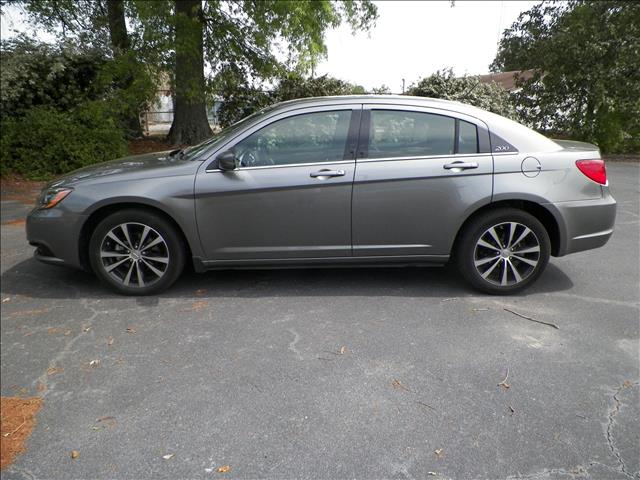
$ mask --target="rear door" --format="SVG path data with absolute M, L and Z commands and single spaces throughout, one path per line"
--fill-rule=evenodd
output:
M 229 261 L 342 257 L 351 255 L 351 197 L 355 166 L 355 145 L 360 116 L 361 105 L 335 105 L 295 110 L 271 118 L 245 132 L 220 150 L 233 150 L 239 163 L 237 170 L 223 172 L 212 166 L 198 173 L 195 186 L 197 223 L 203 248 L 207 261 L 220 263 Z
M 456 234 L 462 223 L 473 210 L 491 201 L 493 164 L 486 126 L 477 119 L 445 110 L 416 107 L 377 105 L 365 105 L 362 124 L 353 193 L 352 215 L 353 247 L 354 256 L 421 255 L 449 255 Z

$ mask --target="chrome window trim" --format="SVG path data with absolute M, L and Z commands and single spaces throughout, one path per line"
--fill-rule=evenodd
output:
M 263 166 L 247 167 L 239 167 L 233 170 L 228 170 L 232 172 L 250 170 L 256 170 L 269 169 L 291 167 L 314 166 L 337 165 L 355 164 L 355 160 L 341 160 L 334 162 L 328 162 L 326 161 L 320 162 L 298 163 L 294 164 L 272 165 Z M 217 169 L 209 169 L 205 170 L 205 173 L 217 172 L 221 172 L 223 170 Z
M 387 161 L 417 160 L 441 159 L 448 158 L 452 158 L 459 159 L 457 158 L 482 157 L 487 157 L 493 155 L 490 153 L 475 153 L 471 154 L 457 154 L 435 155 L 417 156 L 395 157 L 374 158 L 372 159 L 369 158 L 357 159 L 357 163 L 363 163 Z

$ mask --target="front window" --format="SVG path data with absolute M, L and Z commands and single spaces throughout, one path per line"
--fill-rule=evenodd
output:
M 216 133 L 211 137 L 199 144 L 189 147 L 184 150 L 184 155 L 188 158 L 195 159 L 200 154 L 223 139 L 227 139 L 243 128 L 266 114 L 275 108 L 275 106 L 269 106 L 250 115 L 227 127 Z
M 319 162 L 334 162 L 343 160 L 351 116 L 351 110 L 341 110 L 339 111 L 326 111 L 302 114 L 289 117 L 276 121 L 268 125 L 237 143 L 233 149 L 241 167 L 276 166 L 280 165 L 314 163 Z

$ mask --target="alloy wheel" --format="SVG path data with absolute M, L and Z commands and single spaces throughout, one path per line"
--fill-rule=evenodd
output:
M 103 237 L 100 248 L 100 259 L 105 272 L 118 282 L 127 287 L 147 287 L 155 283 L 165 275 L 169 266 L 170 258 L 168 245 L 160 233 L 147 225 L 135 222 L 121 223 L 113 228 Z
M 541 250 L 540 241 L 533 231 L 527 226 L 517 222 L 503 222 L 490 227 L 477 240 L 474 253 L 474 265 L 479 275 L 486 281 L 492 284 L 502 286 L 511 286 L 519 284 L 529 277 L 535 270 L 540 260 Z

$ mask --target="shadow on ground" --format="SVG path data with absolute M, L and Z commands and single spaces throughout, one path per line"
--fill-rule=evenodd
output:
M 167 291 L 158 296 L 139 298 L 138 303 L 153 304 L 160 298 L 188 298 L 196 295 L 203 298 L 230 297 L 247 298 L 313 296 L 372 296 L 423 297 L 448 297 L 472 295 L 476 292 L 466 285 L 452 265 L 443 267 L 381 268 L 266 270 L 235 270 L 208 272 L 204 274 L 187 272 Z M 28 259 L 7 270 L 1 277 L 4 293 L 39 298 L 109 298 L 117 295 L 107 290 L 93 275 L 82 271 L 45 265 L 33 259 Z M 526 295 L 566 290 L 573 286 L 571 279 L 556 266 L 550 263 L 540 279 L 522 294 Z

